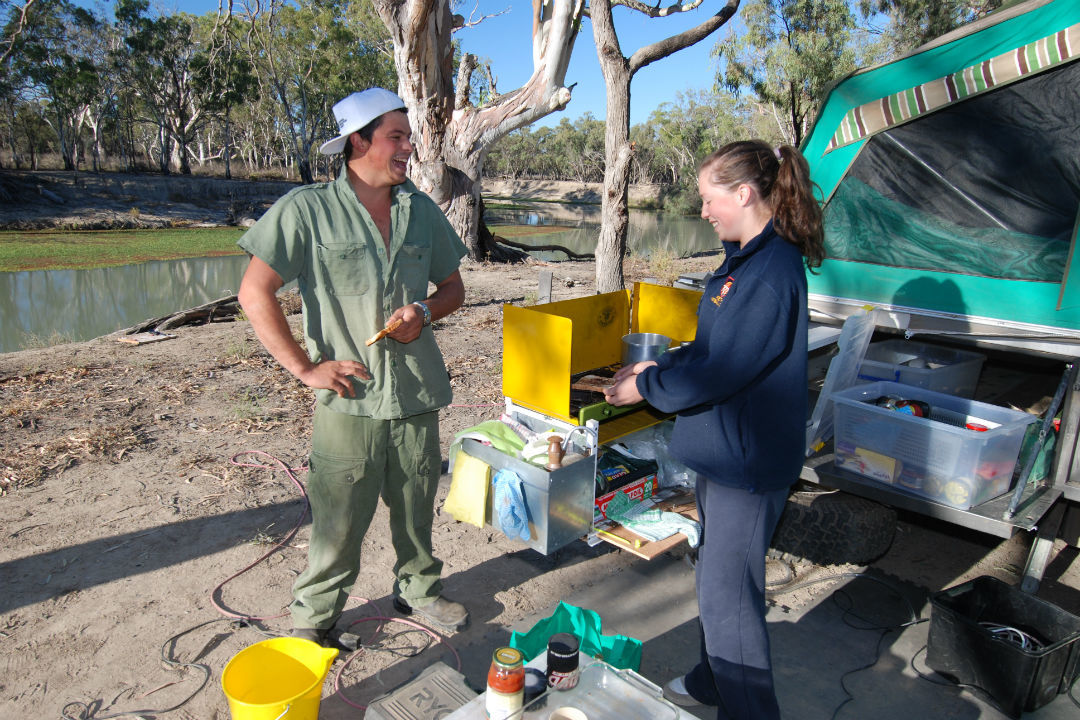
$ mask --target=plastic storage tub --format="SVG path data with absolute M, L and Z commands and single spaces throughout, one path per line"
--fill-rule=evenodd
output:
M 1035 710 L 1066 691 L 1080 669 L 1080 619 L 1056 606 L 989 576 L 984 576 L 932 595 L 926 661 L 929 667 L 962 683 L 978 686 L 988 693 L 1010 717 L 1018 718 L 1023 711 Z M 1038 644 L 1025 647 L 1026 637 L 1008 632 L 1010 628 L 1021 631 L 1036 640 Z
M 1026 427 L 1037 420 L 1036 415 L 893 382 L 876 382 L 852 387 L 834 394 L 835 466 L 889 484 L 949 506 L 965 510 L 1009 491 Z M 874 405 L 873 401 L 883 395 L 926 403 L 930 409 L 930 417 L 919 417 Z
M 601 661 L 594 661 L 581 669 L 578 682 L 571 690 L 550 690 L 524 706 L 523 720 L 549 720 L 553 718 L 587 718 L 591 720 L 614 718 L 621 720 L 680 720 L 680 709 L 662 697 L 662 689 L 632 670 L 615 668 Z
M 857 377 L 861 382 L 888 381 L 924 388 L 937 392 L 971 398 L 974 394 L 985 358 L 982 354 L 935 345 L 898 339 L 869 343 Z

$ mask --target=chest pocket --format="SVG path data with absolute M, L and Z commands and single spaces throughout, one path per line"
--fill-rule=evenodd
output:
M 401 246 L 396 259 L 400 281 L 404 285 L 414 294 L 418 293 L 422 296 L 426 295 L 430 265 L 431 247 L 407 244 Z
M 318 258 L 322 273 L 333 293 L 340 296 L 363 294 L 368 288 L 367 276 L 372 271 L 367 265 L 367 249 L 362 246 L 340 243 L 326 243 L 318 246 Z

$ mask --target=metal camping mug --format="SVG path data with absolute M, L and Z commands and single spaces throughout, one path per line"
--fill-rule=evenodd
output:
M 655 360 L 668 349 L 671 343 L 671 337 L 656 333 L 632 333 L 623 336 L 622 361 L 624 366 L 644 361 Z

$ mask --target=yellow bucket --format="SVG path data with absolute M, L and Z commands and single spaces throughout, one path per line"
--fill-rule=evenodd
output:
M 327 649 L 309 640 L 285 637 L 265 640 L 248 647 L 233 656 L 223 670 L 221 680 L 233 720 L 317 720 L 323 682 L 327 672 L 338 653 L 338 649 Z

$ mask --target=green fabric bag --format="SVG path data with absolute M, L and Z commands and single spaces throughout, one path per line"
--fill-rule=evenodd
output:
M 603 635 L 601 629 L 601 619 L 598 613 L 561 602 L 551 616 L 538 622 L 526 633 L 513 632 L 510 641 L 510 647 L 520 649 L 527 662 L 547 651 L 548 638 L 559 633 L 571 633 L 579 639 L 581 652 L 600 660 L 618 669 L 629 669 L 637 672 L 640 668 L 643 643 L 639 640 L 621 635 Z

